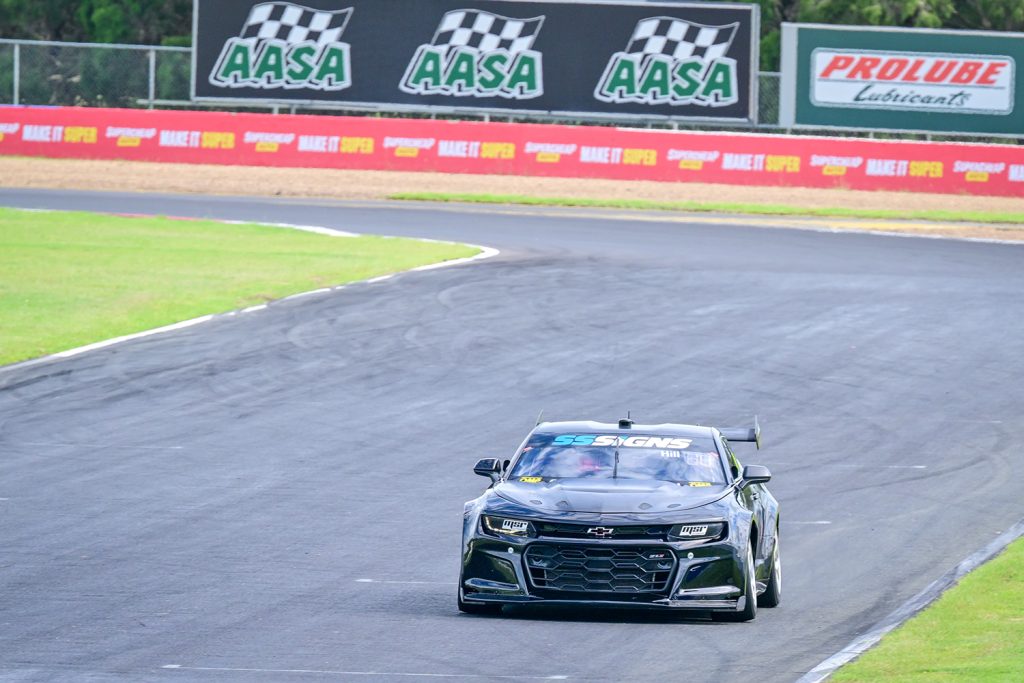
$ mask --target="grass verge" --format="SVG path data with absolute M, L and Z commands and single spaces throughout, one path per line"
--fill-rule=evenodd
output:
M 253 224 L 231 225 L 209 221 L 124 217 L 72 212 L 31 212 L 0 208 L 0 364 L 11 363 L 208 314 L 232 310 L 308 290 L 360 280 L 478 253 L 477 249 L 467 246 L 368 236 L 336 237 Z
M 1000 555 L 969 574 L 931 606 L 883 638 L 879 645 L 836 673 L 831 680 L 837 683 L 872 682 L 876 681 L 918 683 L 937 681 L 1003 682 L 1024 681 L 1024 568 L 1024 539 L 1018 539 Z
M 458 194 L 418 192 L 414 193 L 396 193 L 388 196 L 394 200 L 450 202 L 489 204 L 514 204 L 534 206 L 548 206 L 606 208 L 636 210 L 656 210 L 690 212 L 713 212 L 743 214 L 897 220 L 911 220 L 1024 225 L 1024 213 L 1012 213 L 964 211 L 926 210 L 911 211 L 843 208 L 818 208 L 782 205 L 716 202 L 667 202 L 639 199 L 602 199 L 539 197 L 519 195 Z

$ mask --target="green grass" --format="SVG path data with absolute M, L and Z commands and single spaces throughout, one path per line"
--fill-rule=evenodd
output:
M 69 212 L 34 212 L 0 209 L 0 365 L 27 359 L 208 314 L 227 311 L 313 289 L 350 282 L 477 253 L 477 249 L 465 246 L 368 236 L 343 238 L 257 225 L 228 225 L 217 222 L 125 217 Z
M 1024 539 L 1019 539 L 1002 554 L 968 575 L 955 587 L 947 592 L 933 605 L 884 638 L 879 645 L 848 666 L 840 669 L 831 680 L 840 683 L 885 681 L 898 683 L 951 682 L 1024 682 Z
M 893 220 L 913 220 L 1007 224 L 1024 224 L 1024 213 L 927 210 L 912 211 L 841 208 L 815 208 L 785 205 L 715 202 L 665 202 L 637 199 L 597 199 L 536 197 L 513 195 L 423 193 L 396 193 L 388 197 L 394 200 L 452 202 L 491 204 L 516 204 L 534 206 L 587 207 L 638 210 L 653 210 L 791 216 L 830 217 Z

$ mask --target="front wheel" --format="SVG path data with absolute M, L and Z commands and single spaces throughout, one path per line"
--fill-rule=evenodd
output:
M 469 603 L 463 600 L 463 595 L 461 587 L 458 591 L 457 603 L 459 611 L 467 614 L 486 615 L 495 615 L 500 613 L 502 608 L 502 604 L 484 603 Z
M 756 617 L 757 610 L 756 581 L 754 566 L 754 558 L 752 548 L 748 543 L 747 549 L 745 567 L 746 576 L 744 596 L 744 609 L 736 612 L 711 612 L 712 621 L 727 622 L 744 622 L 752 620 Z
M 777 531 L 773 550 L 772 559 L 771 571 L 766 589 L 758 598 L 758 607 L 773 608 L 779 605 L 781 598 L 781 584 L 782 580 L 781 571 L 781 563 L 778 532 Z

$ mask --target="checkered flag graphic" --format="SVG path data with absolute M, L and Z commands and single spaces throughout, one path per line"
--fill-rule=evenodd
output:
M 638 22 L 625 52 L 629 54 L 656 55 L 665 55 L 677 60 L 693 57 L 700 58 L 708 62 L 725 56 L 737 31 L 738 23 L 722 26 L 708 26 L 663 16 L 644 19 Z
M 255 5 L 251 10 L 241 34 L 241 38 L 276 39 L 292 44 L 309 41 L 315 42 L 318 48 L 330 43 L 338 43 L 352 12 L 351 8 L 338 11 L 329 11 L 317 10 L 286 2 L 268 2 Z
M 513 55 L 531 49 L 544 21 L 544 16 L 528 19 L 514 19 L 484 11 L 468 9 L 451 11 L 445 14 L 433 38 L 432 46 L 447 48 L 470 47 L 485 53 L 503 48 Z

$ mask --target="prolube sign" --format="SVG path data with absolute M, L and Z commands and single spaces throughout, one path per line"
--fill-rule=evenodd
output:
M 1024 61 L 1024 35 L 1010 33 L 783 24 L 781 124 L 789 127 L 877 129 L 1024 136 L 1024 107 L 1017 101 L 1022 88 L 1020 67 Z
M 814 104 L 847 107 L 969 113 L 1008 114 L 1014 109 L 1014 86 L 1015 60 L 1008 56 L 972 55 L 886 51 L 818 49 L 812 54 L 813 76 L 810 98 Z
M 193 99 L 200 102 L 272 105 L 308 104 L 398 112 L 553 114 L 575 119 L 601 118 L 748 123 L 756 119 L 759 8 L 756 4 L 703 2 L 570 0 L 194 0 Z

